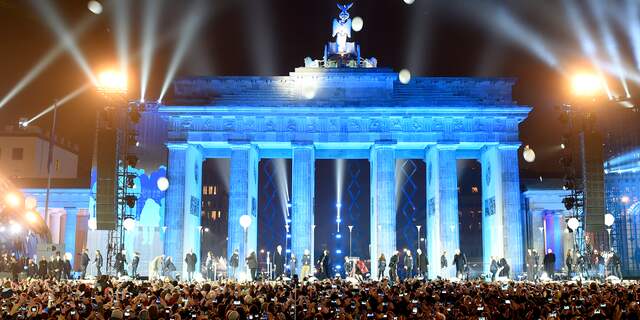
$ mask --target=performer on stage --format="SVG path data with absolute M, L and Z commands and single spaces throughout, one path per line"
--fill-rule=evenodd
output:
M 429 264 L 428 259 L 425 253 L 419 248 L 417 250 L 417 267 L 419 275 L 423 277 L 424 280 L 428 279 L 428 266 Z
M 612 274 L 622 280 L 621 265 L 621 261 L 620 257 L 615 250 L 614 250 L 610 259 L 609 258 L 609 263 L 611 267 L 612 271 Z
M 465 269 L 467 265 L 467 261 L 466 257 L 463 252 L 462 254 L 460 250 L 461 249 L 456 249 L 456 251 L 453 260 L 453 264 L 455 265 L 456 271 L 456 277 L 460 279 L 464 279 Z
M 164 255 L 161 255 L 156 257 L 150 262 L 149 267 L 149 278 L 153 280 L 154 279 L 158 279 L 162 277 L 164 270 Z
M 554 253 L 553 253 L 552 249 L 548 249 L 546 254 L 543 260 L 544 268 L 549 278 L 553 279 L 553 274 L 554 276 L 556 258 Z
M 510 275 L 510 267 L 505 258 L 501 258 L 499 264 L 500 271 L 499 273 L 499 277 L 503 279 L 508 279 Z
M 311 264 L 311 259 L 310 252 L 307 248 L 306 250 L 305 248 L 302 260 L 301 279 L 305 279 L 309 274 L 310 276 Z
M 255 281 L 257 280 L 258 276 L 257 269 L 258 271 L 258 264 L 257 257 L 255 251 L 252 251 L 248 257 L 246 257 L 246 261 L 247 265 L 250 270 L 250 280 Z
M 131 278 L 135 278 L 134 279 L 138 277 L 138 266 L 140 263 L 140 252 L 135 251 L 133 254 L 133 258 L 131 258 Z
M 348 256 L 345 256 L 344 259 L 345 261 L 343 265 L 343 268 L 345 272 L 345 277 L 352 277 L 353 275 L 354 267 L 352 261 L 351 262 Z
M 274 254 L 275 275 L 276 279 L 281 277 L 284 273 L 285 259 L 284 255 L 282 253 L 282 246 L 278 245 Z
M 229 265 L 231 269 L 231 273 L 229 276 L 229 278 L 236 278 L 237 276 L 237 269 L 239 265 L 239 254 L 238 249 L 235 249 L 232 254 L 229 261 Z
M 297 272 L 296 273 L 297 264 L 297 260 L 294 253 L 291 253 L 290 259 L 289 261 L 290 277 L 293 278 L 293 277 Z
M 216 280 L 214 276 L 215 260 L 215 259 L 212 252 L 210 250 L 207 254 L 207 258 L 205 262 L 206 276 L 207 280 Z
M 526 264 L 527 277 L 529 281 L 534 281 L 535 279 L 535 269 L 534 264 L 535 264 L 534 260 L 534 256 L 532 250 L 533 249 L 529 249 L 528 248 L 527 253 L 525 260 Z
M 66 255 L 65 254 L 63 266 L 64 276 L 65 279 L 70 280 L 72 279 L 72 268 L 70 258 Z
M 447 278 L 447 275 L 448 261 L 446 256 L 447 252 L 445 249 L 442 254 L 440 259 L 441 265 L 441 277 L 443 278 Z
M 403 264 L 404 262 L 405 275 L 405 279 L 409 279 L 412 278 L 413 274 L 413 258 L 410 250 L 407 250 L 405 254 Z
M 99 277 L 102 275 L 101 270 L 101 269 L 103 265 L 103 258 L 101 254 L 100 250 L 96 250 L 95 254 L 94 263 L 96 267 L 97 271 L 97 272 L 96 276 Z
M 195 253 L 194 254 L 193 249 L 189 249 L 191 250 L 186 254 L 185 258 L 185 262 L 187 265 L 187 281 L 190 282 L 193 280 L 193 273 L 195 272 L 195 268 L 197 261 L 197 257 Z
M 386 259 L 383 253 L 382 253 L 378 259 L 378 280 L 382 280 L 384 276 L 384 272 L 386 268 Z
M 329 251 L 325 249 L 323 252 L 323 255 L 320 260 L 320 266 L 321 270 L 320 273 L 324 279 L 330 279 L 331 277 L 331 269 L 330 271 L 331 265 L 331 259 L 329 255 Z
M 397 269 L 398 265 L 399 257 L 399 251 L 395 250 L 394 254 L 391 257 L 389 261 L 389 279 L 391 283 L 398 281 Z
M 577 271 L 580 277 L 581 278 L 586 277 L 584 278 L 589 278 L 589 275 L 588 264 L 584 256 L 577 252 L 576 255 L 576 263 Z
M 40 259 L 38 266 L 38 271 L 40 279 L 44 279 L 43 280 L 47 278 L 47 261 L 43 255 Z
M 573 260 L 572 249 L 569 249 L 565 258 L 565 265 L 567 269 L 567 275 L 568 279 L 571 279 L 573 271 L 573 266 L 574 262 Z
M 80 261 L 81 269 L 81 279 L 85 279 L 86 274 L 87 270 L 90 260 L 90 258 L 88 254 L 88 249 L 84 248 L 82 252 Z
M 127 251 L 123 250 L 122 251 L 116 254 L 115 264 L 116 272 L 118 276 L 122 276 L 126 274 L 125 266 L 127 262 L 126 257 L 126 252 Z
M 165 276 L 169 277 L 171 280 L 175 280 L 175 273 L 177 269 L 175 265 L 172 260 L 172 256 L 167 256 L 166 259 L 164 263 L 164 269 L 163 271 Z
M 489 268 L 491 275 L 491 280 L 493 283 L 496 279 L 496 275 L 498 271 L 498 264 L 495 256 L 491 256 L 490 269 Z
M 536 249 L 532 250 L 533 259 L 534 267 L 533 265 L 534 280 L 535 280 L 539 279 L 540 273 L 540 256 Z

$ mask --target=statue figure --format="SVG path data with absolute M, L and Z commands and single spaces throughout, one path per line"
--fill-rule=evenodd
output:
M 339 15 L 340 20 L 334 18 L 333 23 L 333 31 L 332 36 L 336 38 L 338 53 L 347 53 L 347 38 L 351 38 L 351 20 L 347 11 L 352 7 L 353 3 L 350 3 L 346 5 L 337 4 L 337 6 L 341 11 Z

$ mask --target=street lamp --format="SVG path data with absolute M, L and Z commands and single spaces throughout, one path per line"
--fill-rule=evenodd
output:
M 244 231 L 244 249 L 242 253 L 244 258 L 245 257 L 247 256 L 248 238 L 248 229 L 250 226 L 252 221 L 251 216 L 250 216 L 246 214 L 244 215 L 243 215 L 239 218 L 239 222 Z M 249 271 L 248 269 L 247 272 Z
M 349 257 L 353 256 L 352 255 L 352 230 L 354 226 L 352 225 L 350 225 L 348 226 L 349 230 Z

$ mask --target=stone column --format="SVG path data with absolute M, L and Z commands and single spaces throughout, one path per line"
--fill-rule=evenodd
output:
M 524 254 L 524 218 L 521 210 L 518 159 L 518 145 L 497 145 L 485 147 L 481 155 L 483 188 L 483 241 L 485 270 L 488 265 L 491 256 L 505 257 L 511 266 L 512 274 L 523 272 Z
M 377 142 L 371 147 L 370 154 L 370 164 L 371 168 L 370 173 L 371 206 L 370 221 L 371 245 L 370 249 L 371 255 L 372 274 L 377 276 L 377 260 L 382 252 L 388 261 L 396 249 L 396 215 L 395 182 L 395 145 L 390 143 L 383 143 Z
M 258 186 L 258 171 L 259 157 L 257 148 L 249 143 L 243 144 L 236 144 L 231 147 L 230 174 L 229 207 L 227 254 L 228 260 L 235 249 L 239 250 L 239 267 L 238 272 L 246 272 L 247 270 L 245 259 L 251 252 L 257 250 L 257 233 L 258 229 L 257 208 Z M 250 215 L 252 219 L 251 224 L 247 231 L 246 240 L 245 244 L 245 231 L 241 226 L 239 222 L 241 216 L 246 214 Z
M 458 193 L 456 159 L 456 145 L 436 145 L 428 148 L 426 152 L 427 174 L 426 184 L 427 218 L 426 224 L 427 242 L 427 253 L 429 260 L 429 277 L 434 278 L 439 275 L 454 276 L 456 269 L 452 267 L 454 251 L 459 249 Z M 445 250 L 449 268 L 443 272 L 440 267 L 440 258 Z
M 199 228 L 201 224 L 202 163 L 202 152 L 195 146 L 190 146 L 186 144 L 168 144 L 168 177 L 170 186 L 166 193 L 166 201 L 165 224 L 166 228 L 164 250 L 166 256 L 171 256 L 177 270 L 186 275 L 186 264 L 183 263 L 185 255 L 192 249 L 198 255 L 200 251 L 200 235 Z
M 66 213 L 65 217 L 64 238 L 65 251 L 71 254 L 72 264 L 73 266 L 76 259 L 76 237 L 77 221 L 77 217 L 78 209 L 74 207 L 65 207 L 65 211 Z
M 294 144 L 292 151 L 292 208 L 291 231 L 291 250 L 298 260 L 297 267 L 298 274 L 302 265 L 301 261 L 305 248 L 313 252 L 312 243 L 312 226 L 314 223 L 314 200 L 315 178 L 315 148 L 313 144 Z

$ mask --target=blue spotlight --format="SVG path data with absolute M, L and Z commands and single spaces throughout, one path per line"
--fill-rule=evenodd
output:
M 63 45 L 90 80 L 95 84 L 97 84 L 97 80 L 84 56 L 78 47 L 73 36 L 62 19 L 57 9 L 52 4 L 50 1 L 41 1 L 31 0 L 32 6 L 36 9 L 47 25 L 51 28 L 58 39 Z
M 287 234 L 286 237 L 287 239 L 291 238 L 291 234 Z
M 335 269 L 340 270 L 341 270 L 341 266 L 340 265 L 336 265 L 335 268 Z
M 335 239 L 341 239 L 342 237 L 340 233 L 339 233 L 338 234 L 337 233 L 335 237 L 337 238 Z
M 161 102 L 165 95 L 191 43 L 198 29 L 203 21 L 207 10 L 203 6 L 204 2 L 198 2 L 192 6 L 183 20 L 180 30 L 180 34 L 177 45 L 170 62 L 162 87 L 158 102 Z
M 286 252 L 287 253 L 291 253 L 291 249 L 287 249 Z
M 336 252 L 337 256 L 338 255 L 342 254 L 342 250 L 341 249 L 337 249 Z

